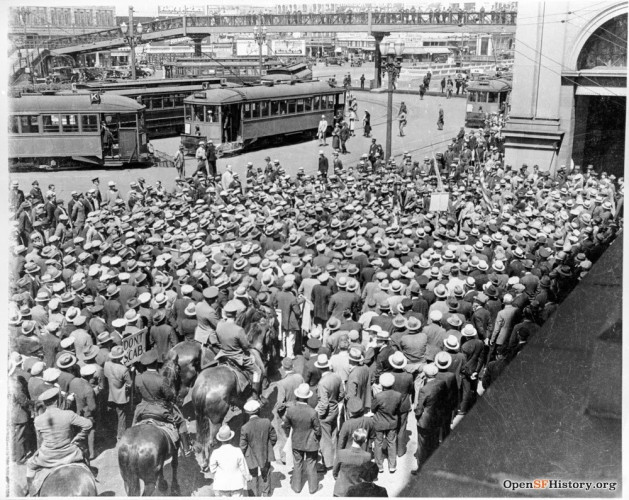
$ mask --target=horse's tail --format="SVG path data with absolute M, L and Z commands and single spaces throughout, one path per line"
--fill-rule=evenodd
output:
M 141 492 L 140 476 L 141 476 L 140 458 L 136 447 L 131 443 L 122 441 L 118 453 L 118 460 L 120 472 L 122 476 L 127 496 L 140 496 Z
M 210 421 L 209 416 L 206 411 L 205 399 L 206 395 L 204 390 L 195 384 L 192 394 L 192 401 L 195 413 L 196 427 L 196 435 L 197 443 L 204 449 L 210 429 Z

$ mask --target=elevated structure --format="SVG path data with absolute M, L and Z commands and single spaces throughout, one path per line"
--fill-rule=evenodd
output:
M 218 15 L 168 18 L 143 24 L 142 43 L 186 37 L 191 38 L 195 46 L 195 55 L 200 56 L 202 40 L 212 34 L 251 32 L 254 26 L 265 26 L 268 33 L 300 32 L 304 33 L 367 32 L 375 38 L 375 61 L 374 78 L 377 87 L 381 84 L 381 55 L 380 44 L 385 36 L 397 32 L 448 33 L 497 34 L 515 33 L 516 12 L 462 12 L 418 13 L 408 14 L 385 12 L 283 14 L 241 15 Z M 75 55 L 127 46 L 127 42 L 118 27 L 108 30 L 51 40 L 46 46 L 56 54 Z
M 523 163 L 553 172 L 564 165 L 569 169 L 572 159 L 576 165 L 585 166 L 591 164 L 599 171 L 603 170 L 623 177 L 627 83 L 627 21 L 628 3 L 624 1 L 607 1 L 595 3 L 580 1 L 558 2 L 518 2 L 518 17 L 528 20 L 516 29 L 514 73 L 510 120 L 504 131 L 506 138 L 506 162 L 518 169 Z

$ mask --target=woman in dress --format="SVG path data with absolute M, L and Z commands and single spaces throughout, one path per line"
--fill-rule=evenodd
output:
M 366 110 L 365 113 L 363 120 L 363 133 L 364 137 L 370 137 L 371 131 L 370 117 L 370 113 Z

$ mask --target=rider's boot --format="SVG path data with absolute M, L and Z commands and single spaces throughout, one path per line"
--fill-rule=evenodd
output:
M 253 398 L 258 400 L 262 404 L 264 404 L 268 402 L 266 398 L 262 397 L 262 381 L 252 382 L 252 394 Z
M 181 445 L 182 451 L 185 457 L 189 457 L 193 455 L 194 451 L 190 444 L 189 433 L 187 432 L 181 432 L 180 435 Z

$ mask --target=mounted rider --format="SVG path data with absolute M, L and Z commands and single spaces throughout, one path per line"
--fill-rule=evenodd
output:
M 58 404 L 60 390 L 57 386 L 42 392 L 38 399 L 45 407 L 45 411 L 34 419 L 35 428 L 41 439 L 41 445 L 38 450 L 27 462 L 27 485 L 30 490 L 37 472 L 43 469 L 49 469 L 68 464 L 85 462 L 84 452 L 78 443 L 85 443 L 93 424 L 89 419 L 79 416 L 73 411 L 59 409 Z M 75 436 L 75 427 L 81 428 Z
M 180 445 L 183 453 L 186 457 L 191 456 L 193 452 L 187 430 L 187 423 L 179 409 L 175 404 L 176 394 L 173 387 L 165 381 L 164 377 L 157 371 L 158 359 L 157 351 L 153 349 L 143 354 L 140 358 L 140 362 L 145 368 L 145 372 L 136 374 L 135 381 L 135 387 L 143 399 L 135 409 L 133 424 L 145 419 L 151 418 L 159 421 L 171 423 L 178 429 L 180 438 Z
M 237 305 L 237 301 L 231 300 L 223 308 L 223 318 L 217 326 L 216 333 L 219 341 L 220 349 L 216 359 L 223 357 L 229 359 L 246 372 L 250 374 L 250 378 L 254 397 L 259 397 L 261 394 L 261 379 L 262 371 L 256 364 L 251 354 L 249 353 L 250 345 L 244 329 L 236 323 L 236 317 L 243 309 Z

